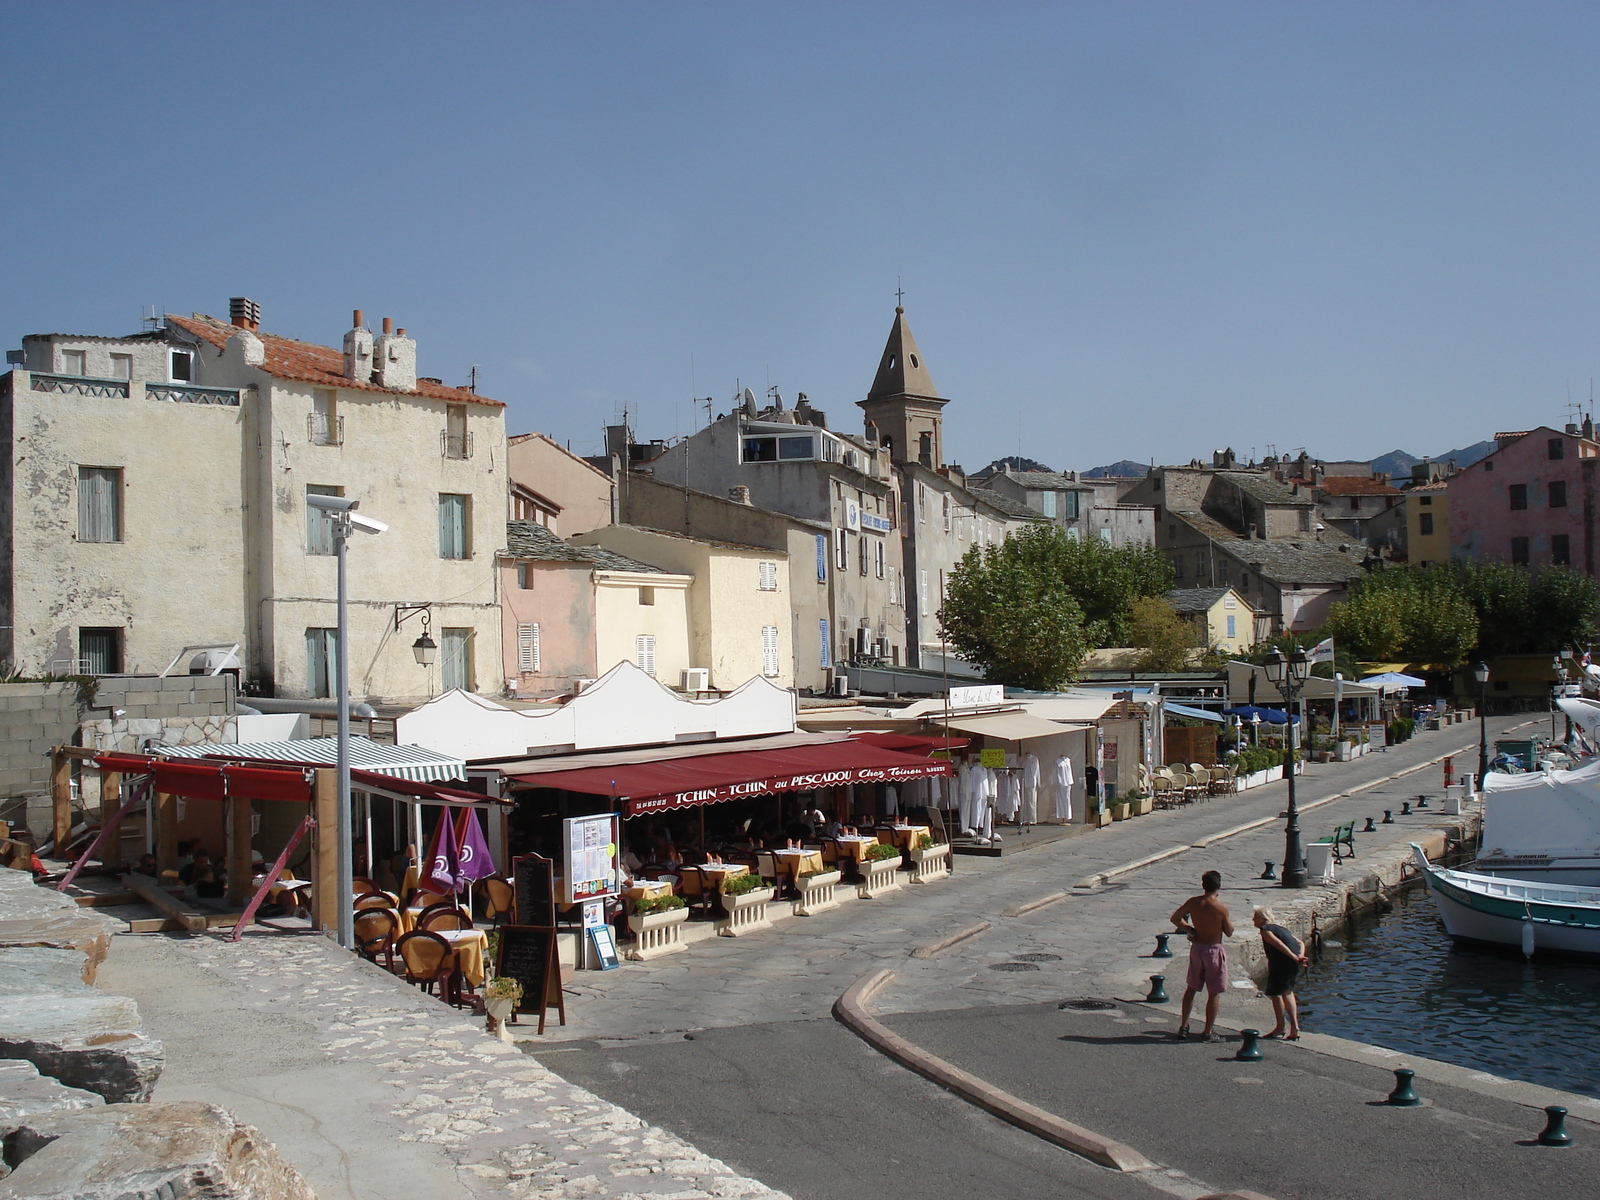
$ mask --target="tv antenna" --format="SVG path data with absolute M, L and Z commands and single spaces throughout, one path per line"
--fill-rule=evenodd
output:
M 478 368 L 478 364 L 473 364 L 469 372 L 469 390 L 476 395 Z

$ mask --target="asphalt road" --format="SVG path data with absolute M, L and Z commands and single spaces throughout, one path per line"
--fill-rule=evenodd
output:
M 1140 1149 L 1151 1158 L 1222 1186 L 1255 1190 L 1279 1200 L 1387 1200 L 1550 1200 L 1600 1195 L 1600 1144 L 1581 1141 L 1592 1125 L 1572 1124 L 1580 1144 L 1561 1150 L 1528 1145 L 1542 1126 L 1542 1115 L 1518 1104 L 1432 1083 L 1421 1086 L 1427 1107 L 1400 1110 L 1378 1103 L 1394 1085 L 1393 1073 L 1280 1042 L 1263 1042 L 1264 1062 L 1234 1062 L 1238 1043 L 1178 1043 L 1169 1036 L 1176 1019 L 1152 1018 L 1149 1007 L 1133 1005 L 1107 1013 L 1064 1012 L 1052 1004 L 887 1016 L 883 1022 L 910 1040 L 1024 1099 Z
M 871 1196 L 878 1200 L 971 1200 L 976 1196 L 1077 1200 L 1148 1200 L 1161 1194 L 1139 1179 L 1101 1168 L 997 1120 L 883 1057 L 831 1019 L 713 1029 L 667 1040 L 600 1046 L 575 1042 L 532 1050 L 532 1055 L 567 1079 L 688 1140 L 703 1151 L 799 1200 L 835 1200 L 849 1196 Z M 1201 1190 L 1173 1179 L 1179 1195 L 1200 1196 Z

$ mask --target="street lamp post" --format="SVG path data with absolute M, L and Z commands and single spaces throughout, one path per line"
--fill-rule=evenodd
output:
M 1488 768 L 1486 725 L 1486 686 L 1490 676 L 1490 670 L 1486 662 L 1480 660 L 1473 668 L 1473 675 L 1479 686 L 1480 742 L 1479 769 L 1477 783 L 1478 790 L 1482 792 Z
M 331 522 L 337 560 L 337 625 L 335 655 L 337 714 L 336 769 L 337 789 L 337 826 L 336 837 L 338 906 L 337 935 L 340 945 L 347 949 L 355 949 L 353 898 L 353 825 L 349 755 L 348 621 L 347 568 L 347 543 L 353 528 L 372 534 L 385 532 L 387 524 L 357 514 L 358 501 L 335 496 L 307 495 L 307 504 L 323 511 Z
M 1296 783 L 1294 701 L 1309 674 L 1310 662 L 1303 648 L 1297 646 L 1288 658 L 1276 647 L 1266 661 L 1265 668 L 1268 678 L 1284 698 L 1287 723 L 1286 777 L 1288 785 L 1287 821 L 1285 832 L 1285 850 L 1282 886 L 1286 888 L 1305 888 L 1306 872 L 1298 817 Z

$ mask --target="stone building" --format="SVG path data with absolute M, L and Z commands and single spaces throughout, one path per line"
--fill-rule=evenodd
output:
M 500 625 L 491 560 L 501 541 L 506 501 L 503 404 L 416 374 L 416 343 L 386 320 L 375 336 L 357 315 L 339 350 L 263 333 L 257 305 L 238 298 L 228 323 L 195 313 L 124 338 L 46 334 L 24 338 L 21 366 L 0 379 L 0 657 L 28 671 L 159 672 L 186 646 L 237 644 L 247 687 L 271 696 L 328 696 L 334 692 L 335 562 L 329 521 L 305 501 L 308 494 L 346 495 L 390 529 L 379 536 L 357 535 L 349 554 L 352 692 L 359 697 L 403 702 L 447 688 L 500 688 Z M 441 650 L 437 667 L 419 667 L 410 647 L 419 624 L 399 625 L 400 616 L 422 611 Z
M 507 443 L 507 471 L 510 487 L 509 520 L 532 520 L 564 538 L 614 522 L 614 483 L 609 475 L 540 432 L 511 436 Z
M 979 483 L 974 477 L 967 480 L 978 489 L 991 491 L 1029 509 L 1043 519 L 1055 522 L 1074 537 L 1098 538 L 1115 547 L 1154 543 L 1154 510 L 1151 506 L 1123 503 L 1120 497 L 1131 488 L 1133 480 L 1085 479 L 1077 472 L 1019 471 L 1002 462 L 1000 469 L 985 476 Z

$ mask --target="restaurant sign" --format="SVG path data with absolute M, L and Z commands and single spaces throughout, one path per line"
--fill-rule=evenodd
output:
M 627 807 L 629 816 L 795 790 L 809 790 L 863 783 L 897 783 L 914 779 L 948 775 L 951 770 L 947 762 L 927 760 L 904 765 L 842 768 L 758 779 L 656 796 L 629 798 Z

